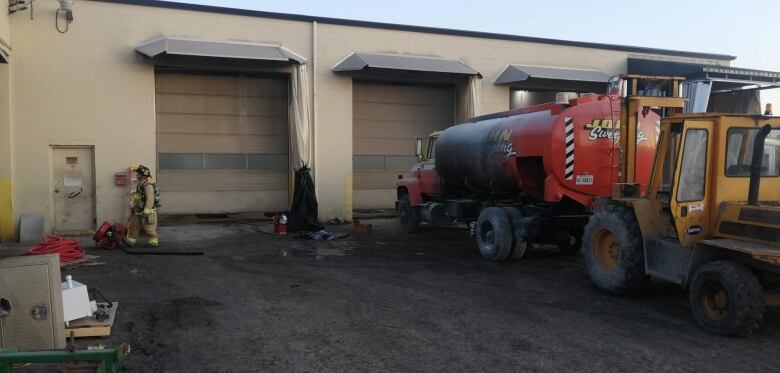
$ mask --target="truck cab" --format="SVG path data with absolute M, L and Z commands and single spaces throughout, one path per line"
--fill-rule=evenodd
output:
M 413 166 L 408 175 L 399 175 L 397 185 L 397 196 L 396 209 L 399 213 L 402 226 L 404 230 L 410 233 L 416 231 L 420 221 L 419 211 L 409 207 L 424 204 L 429 197 L 441 194 L 440 180 L 435 168 L 436 141 L 439 135 L 439 131 L 431 133 L 428 137 L 416 138 L 416 155 L 418 162 Z

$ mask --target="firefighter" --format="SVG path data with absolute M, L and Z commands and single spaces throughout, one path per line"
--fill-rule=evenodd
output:
M 123 239 L 124 243 L 130 246 L 134 246 L 141 231 L 149 237 L 145 247 L 157 247 L 159 243 L 157 231 L 157 207 L 159 207 L 159 194 L 156 184 L 151 181 L 151 172 L 149 168 L 140 164 L 136 169 L 138 180 L 137 190 L 132 195 L 133 205 L 128 223 L 128 231 L 126 237 Z

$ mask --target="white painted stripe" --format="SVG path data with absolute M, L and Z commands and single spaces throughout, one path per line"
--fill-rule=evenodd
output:
M 566 149 L 566 153 L 567 153 L 571 152 L 574 148 L 574 145 L 573 144 L 569 146 Z

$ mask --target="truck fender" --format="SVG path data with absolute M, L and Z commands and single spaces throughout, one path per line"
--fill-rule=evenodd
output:
M 400 200 L 404 194 L 408 197 L 410 206 L 418 206 L 423 204 L 422 194 L 420 190 L 419 179 L 415 177 L 410 178 L 405 178 L 399 181 L 397 185 L 397 199 Z

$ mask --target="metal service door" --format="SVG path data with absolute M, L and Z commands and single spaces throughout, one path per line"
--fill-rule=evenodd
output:
M 54 216 L 53 227 L 55 232 L 65 233 L 70 232 L 83 232 L 95 229 L 94 199 L 93 154 L 93 147 L 53 147 L 53 167 L 52 186 L 54 209 Z

